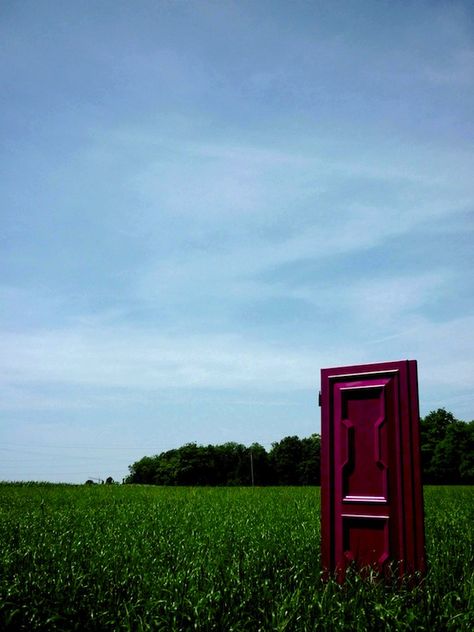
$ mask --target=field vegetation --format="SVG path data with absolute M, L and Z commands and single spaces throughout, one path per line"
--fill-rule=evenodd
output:
M 474 618 L 474 489 L 470 487 L 425 487 L 426 531 L 429 573 L 417 588 L 388 586 L 351 575 L 344 586 L 320 581 L 320 550 L 319 489 L 315 487 L 245 488 L 203 488 L 105 485 L 101 486 L 17 485 L 0 485 L 0 630 L 235 630 L 411 630 L 473 630 Z

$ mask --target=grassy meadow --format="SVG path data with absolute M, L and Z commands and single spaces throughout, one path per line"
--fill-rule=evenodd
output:
M 474 630 L 474 487 L 425 487 L 426 536 L 429 573 L 421 587 L 400 589 L 350 576 L 344 586 L 320 581 L 319 488 L 171 488 L 138 486 L 0 485 L 0 630 L 220 630 L 296 630 Z

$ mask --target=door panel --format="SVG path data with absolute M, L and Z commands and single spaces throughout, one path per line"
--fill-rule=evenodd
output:
M 378 387 L 366 386 L 362 387 L 348 387 L 341 390 L 341 418 L 340 422 L 341 442 L 341 473 L 343 489 L 343 501 L 376 502 L 387 501 L 388 474 L 387 469 L 387 427 L 385 411 L 384 393 L 382 388 Z
M 321 466 L 322 528 L 322 561 L 326 575 L 335 572 L 341 580 L 349 563 L 361 568 L 370 566 L 383 572 L 388 561 L 395 561 L 401 573 L 424 570 L 424 544 L 422 494 L 420 471 L 416 361 L 403 361 L 322 370 L 322 443 Z
M 390 555 L 388 517 L 348 516 L 343 516 L 343 544 L 344 556 L 348 562 L 356 562 L 363 567 L 374 567 L 377 569 L 381 568 Z

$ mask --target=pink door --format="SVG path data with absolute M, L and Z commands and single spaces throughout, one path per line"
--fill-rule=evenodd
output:
M 354 564 L 359 568 L 371 567 L 382 572 L 388 572 L 388 562 L 394 562 L 398 574 L 425 572 L 423 510 L 420 459 L 417 371 L 416 361 L 398 361 L 321 370 L 322 437 L 321 464 L 322 565 L 326 577 L 335 571 L 341 581 L 348 565 Z

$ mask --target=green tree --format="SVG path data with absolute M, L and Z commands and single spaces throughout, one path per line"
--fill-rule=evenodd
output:
M 456 421 L 452 413 L 448 412 L 443 407 L 429 413 L 425 418 L 420 420 L 421 451 L 423 475 L 425 482 L 430 482 L 435 483 L 440 481 L 437 470 L 439 466 L 434 460 L 435 453 L 440 443 L 442 442 L 446 435 L 447 428 Z
M 273 483 L 274 479 L 269 457 L 269 456 L 264 447 L 257 443 L 253 443 L 248 450 L 249 459 L 253 462 L 254 480 L 255 485 L 260 486 L 268 485 Z
M 279 442 L 273 443 L 270 453 L 270 460 L 276 478 L 275 482 L 279 485 L 297 485 L 301 484 L 300 477 L 300 464 L 302 460 L 303 450 L 303 446 L 301 440 L 296 436 L 287 436 Z
M 244 445 L 234 442 L 228 442 L 216 447 L 216 484 L 221 485 L 248 485 L 250 482 L 250 457 L 247 449 Z
M 126 481 L 127 483 L 152 484 L 156 481 L 154 479 L 158 464 L 159 456 L 146 456 L 129 466 L 129 471 L 130 473 Z
M 462 482 L 472 484 L 474 483 L 474 420 L 466 424 L 466 426 L 463 441 L 462 453 L 459 465 L 459 473 Z
M 462 458 L 466 440 L 466 423 L 459 421 L 454 421 L 446 427 L 445 436 L 439 440 L 434 449 L 430 470 L 432 478 L 437 482 L 442 483 L 456 483 L 460 482 L 461 478 L 459 470 L 460 463 Z
M 452 413 L 442 408 L 431 412 L 420 422 L 421 446 L 423 477 L 425 483 L 451 483 L 474 482 L 474 422 L 466 423 L 456 419 Z
M 301 459 L 299 467 L 299 482 L 303 485 L 320 485 L 320 462 L 321 442 L 320 435 L 314 433 L 310 437 L 301 439 L 302 449 Z

